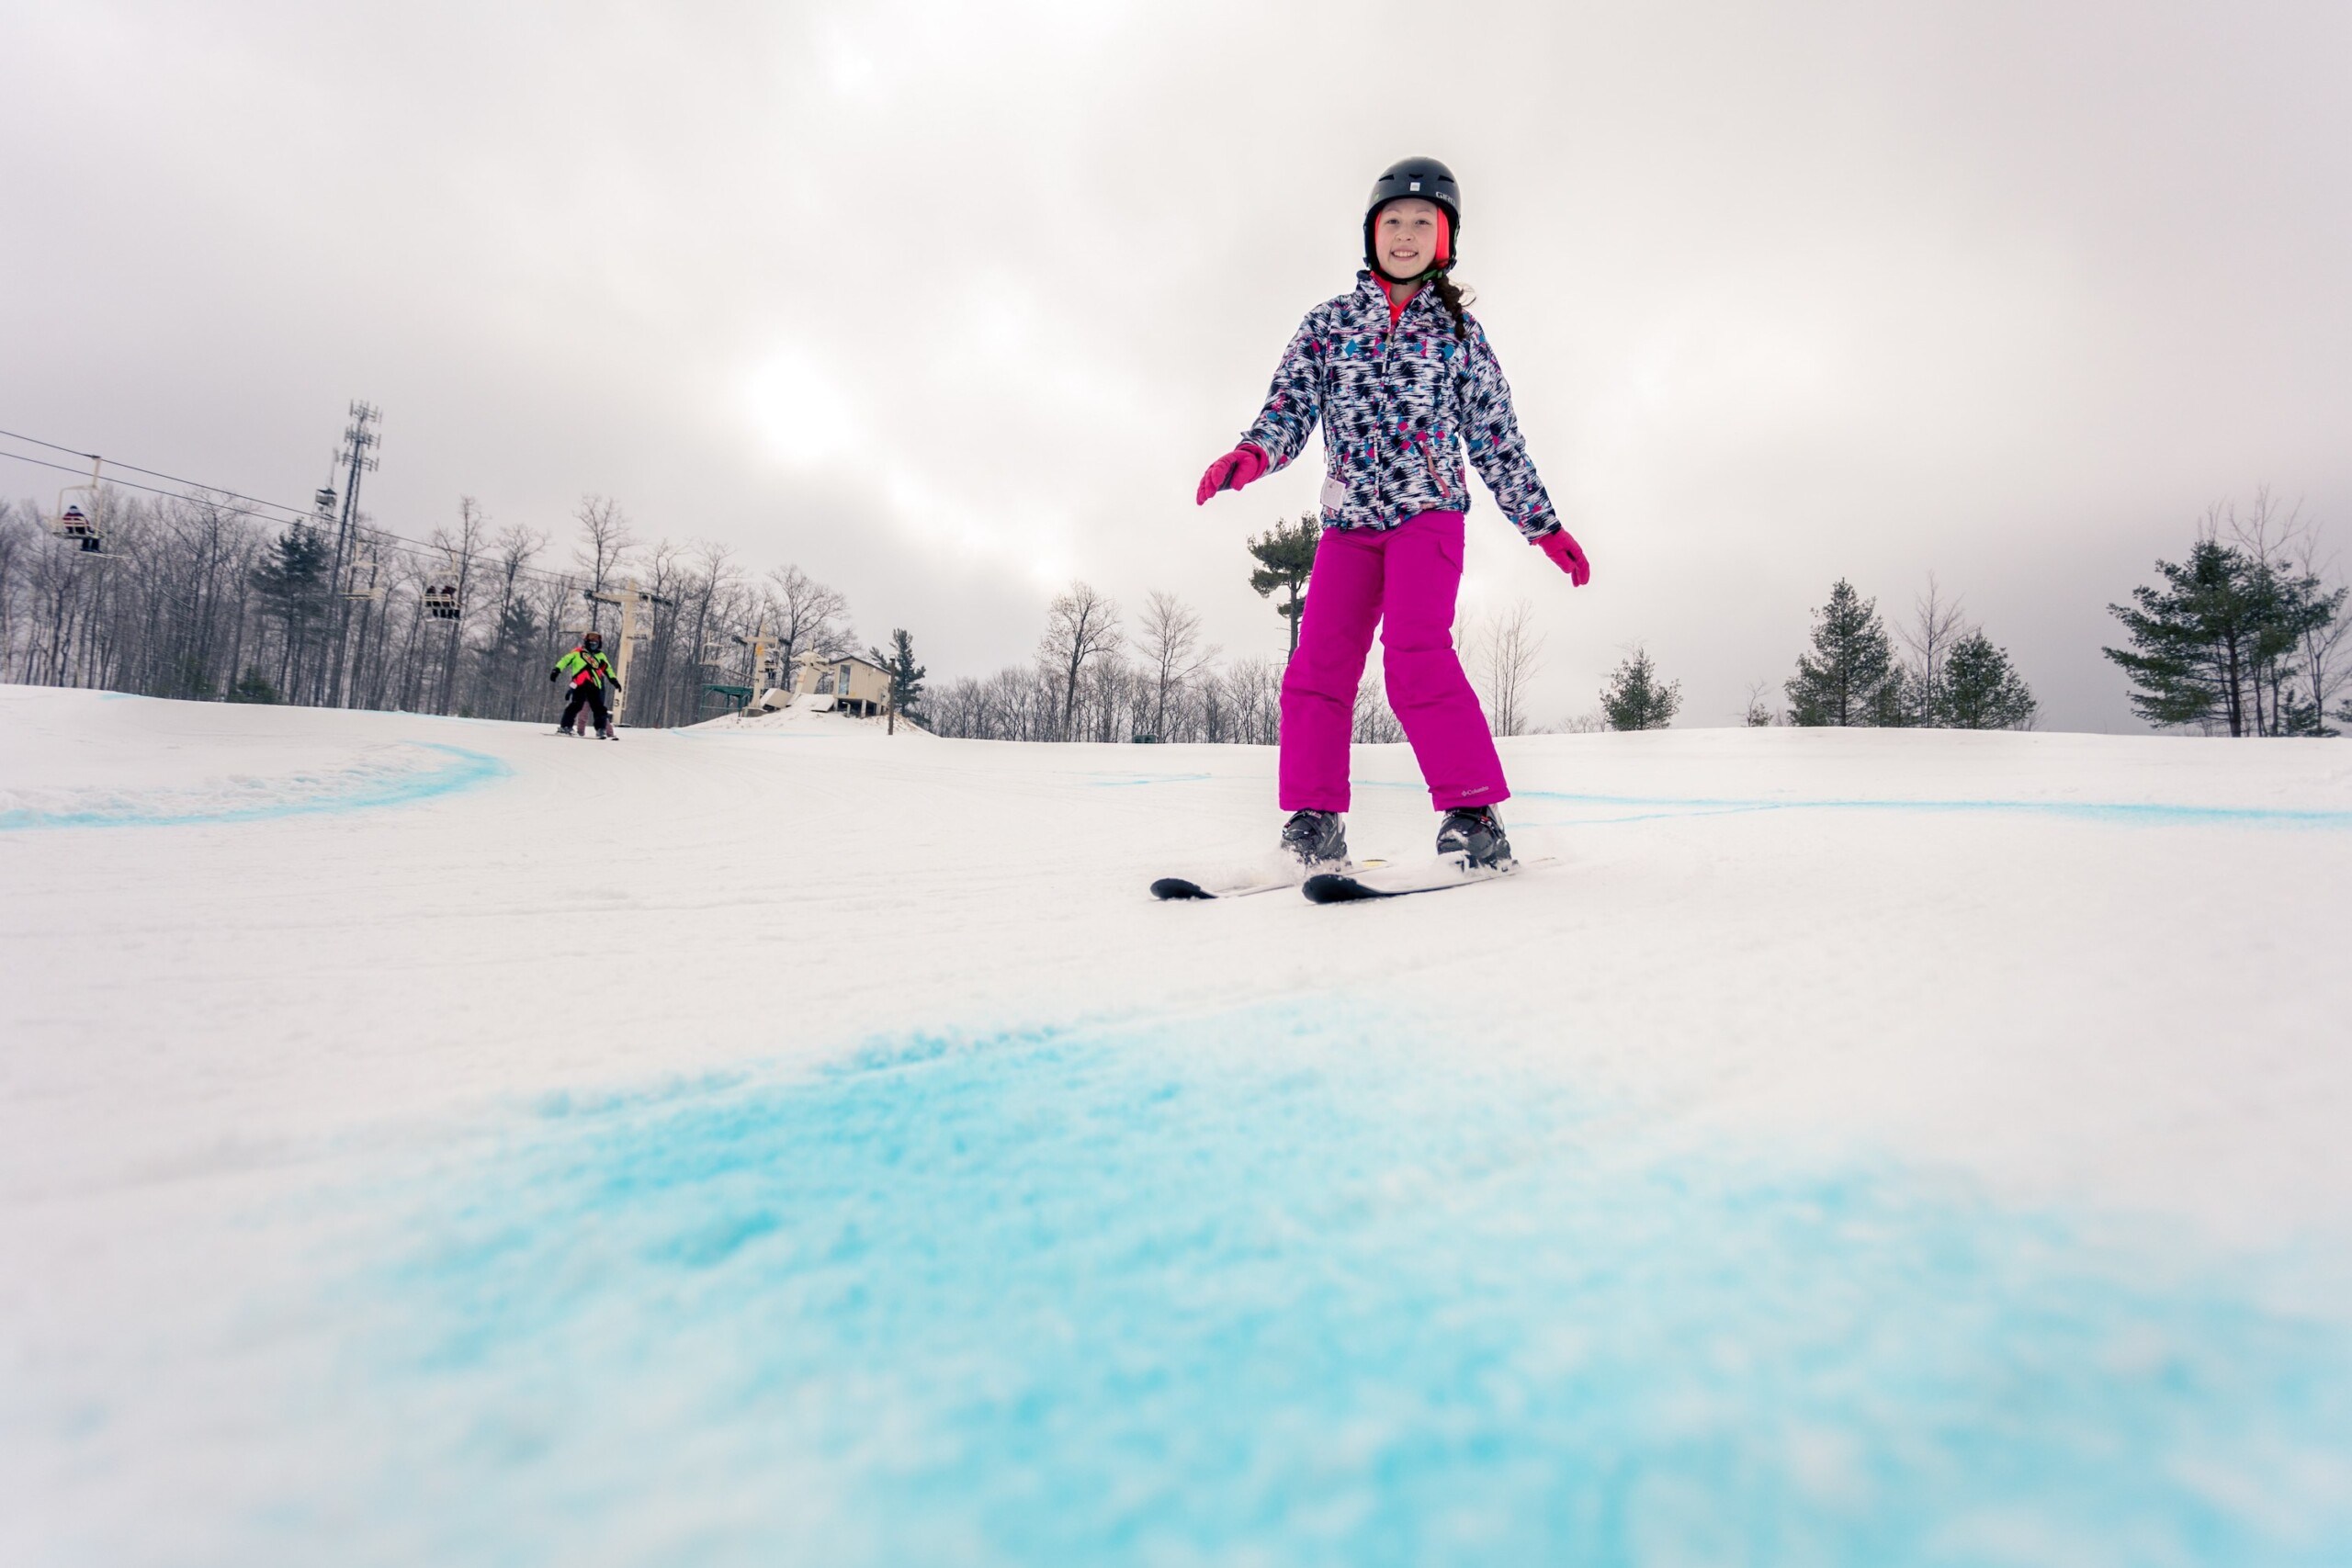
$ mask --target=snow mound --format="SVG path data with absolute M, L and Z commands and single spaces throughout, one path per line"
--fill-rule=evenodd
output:
M 722 731 L 795 735 L 892 733 L 893 722 L 883 716 L 863 716 L 834 708 L 831 698 L 798 693 L 787 705 L 765 712 L 739 712 L 725 715 L 685 728 L 697 732 Z M 920 724 L 901 714 L 896 718 L 894 737 L 913 734 L 934 739 Z

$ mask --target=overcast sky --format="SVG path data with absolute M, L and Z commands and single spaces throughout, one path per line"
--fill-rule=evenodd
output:
M 1785 677 L 1835 578 L 1904 610 L 1933 569 L 2035 684 L 2049 728 L 2131 728 L 2103 607 L 2185 546 L 2202 510 L 2266 484 L 2352 540 L 2352 5 L 1578 5 L 970 4 L 144 4 L 0 0 L 0 426 L 297 503 L 321 481 L 350 398 L 384 408 L 382 468 L 367 494 L 379 525 L 421 536 L 475 495 L 494 518 L 558 535 L 583 491 L 616 498 L 645 538 L 719 539 L 755 570 L 792 560 L 845 591 L 869 640 L 908 626 L 936 678 L 1026 659 L 1054 585 L 1081 576 L 1132 604 L 1159 587 L 1194 602 L 1228 651 L 1279 653 L 1283 626 L 1247 587 L 1244 536 L 1314 505 L 1318 460 L 1196 511 L 1196 476 L 1250 422 L 1296 319 L 1351 283 L 1369 180 L 1399 155 L 1442 156 L 1464 186 L 1463 261 L 1549 490 L 1595 564 L 1577 592 L 1477 499 L 1464 609 L 1532 600 L 1548 643 L 1538 718 L 1588 712 L 1603 673 L 1636 637 L 1686 686 L 1685 724 L 1735 723 L 1750 682 Z M 8 494 L 43 491 L 41 471 L 0 463 Z

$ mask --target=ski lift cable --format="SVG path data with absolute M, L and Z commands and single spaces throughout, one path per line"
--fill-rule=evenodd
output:
M 192 499 L 183 491 L 169 491 L 131 480 L 109 478 L 106 483 L 167 498 L 184 500 Z M 83 473 L 80 468 L 12 452 L 0 451 L 0 456 L 22 462 L 70 473 Z M 241 507 L 224 506 L 220 509 L 232 514 L 251 517 L 260 521 L 281 525 L 288 524 L 289 519 L 265 513 L 257 513 Z M 187 490 L 202 491 L 206 488 L 188 481 L 175 481 L 183 484 Z M 275 506 L 279 503 L 262 502 L 262 505 Z M 309 521 L 311 514 L 306 513 L 299 520 Z
M 121 460 L 103 459 L 109 467 L 164 479 L 183 488 L 175 492 L 119 478 L 108 482 L 168 499 L 192 500 L 187 491 L 197 491 L 206 496 L 227 496 L 289 514 L 283 517 L 232 506 L 220 506 L 220 511 L 283 526 L 310 525 L 318 518 L 316 513 L 183 478 Z M 429 569 L 436 558 L 454 566 L 454 547 L 413 540 L 370 525 L 361 525 L 359 534 L 384 553 L 403 555 Z M 516 575 L 531 577 L 570 592 L 586 591 L 573 575 L 526 564 L 517 567 Z M 93 461 L 101 460 L 99 456 L 25 434 L 0 428 L 1 436 Z M 0 456 L 60 471 L 79 473 L 81 469 L 21 454 L 0 450 Z M 668 601 L 646 592 L 641 597 L 658 604 Z
M 179 477 L 118 459 L 103 459 L 112 467 L 142 474 L 190 489 L 228 496 L 257 505 L 294 512 L 306 518 L 311 514 L 307 510 L 287 507 L 280 503 L 218 487 L 203 485 Z M 84 452 L 21 433 L 0 429 L 0 435 L 95 461 L 100 460 L 100 454 Z
M 279 516 L 232 506 L 220 506 L 220 511 L 283 526 L 313 523 L 317 514 L 307 510 L 248 496 L 109 458 L 105 460 L 109 466 L 164 479 L 183 487 L 180 491 L 166 490 L 128 479 L 108 479 L 109 483 L 169 499 L 192 500 L 187 491 L 232 496 L 286 512 L 291 516 Z M 368 525 L 362 531 L 390 551 L 424 560 L 447 556 L 448 548 L 410 539 Z M 517 573 L 570 588 L 578 585 L 572 575 L 525 564 Z M 0 457 L 63 472 L 81 473 L 81 469 L 28 455 L 0 450 Z M 0 436 L 30 442 L 52 450 L 86 457 L 94 455 L 0 428 Z
M 387 551 L 423 559 L 442 557 L 446 552 L 434 547 L 407 539 L 365 524 L 358 529 L 362 536 Z M 131 480 L 109 478 L 106 483 L 173 500 L 196 500 L 186 491 L 206 491 L 208 488 L 193 481 L 175 480 L 187 488 L 183 491 L 170 491 Z M 220 505 L 219 511 L 285 527 L 315 522 L 315 514 L 302 513 L 290 519 L 240 507 Z M 14 452 L 0 451 L 0 457 L 65 472 L 81 473 L 81 469 Z M 555 582 L 567 581 L 563 574 L 548 572 L 545 569 L 525 566 L 520 571 Z M 281 503 L 263 502 L 258 504 L 276 506 Z M 229 491 L 212 493 L 235 494 Z M 141 468 L 134 471 L 152 472 Z

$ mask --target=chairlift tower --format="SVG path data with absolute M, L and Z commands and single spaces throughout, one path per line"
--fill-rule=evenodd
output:
M 733 642 L 748 649 L 747 684 L 752 694 L 746 704 L 747 708 L 760 702 L 766 694 L 762 682 L 768 681 L 775 652 L 775 636 L 763 617 L 749 637 L 738 633 L 733 636 Z
M 616 605 L 620 608 L 619 646 L 613 666 L 617 690 L 609 713 L 614 728 L 619 728 L 622 713 L 630 693 L 628 671 L 635 643 L 650 638 L 650 629 L 638 626 L 638 611 L 640 604 L 671 605 L 673 600 L 641 591 L 635 578 L 629 578 L 618 592 L 582 591 L 584 598 L 594 603 Z

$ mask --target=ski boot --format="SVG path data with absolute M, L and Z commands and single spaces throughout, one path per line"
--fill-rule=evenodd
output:
M 1307 874 L 1344 869 L 1349 863 L 1342 820 L 1338 813 L 1311 809 L 1302 809 L 1292 814 L 1281 832 L 1283 849 L 1297 860 Z
M 1439 830 L 1435 847 L 1440 857 L 1460 855 L 1470 869 L 1481 871 L 1510 871 L 1515 864 L 1508 840 L 1498 814 L 1491 806 L 1455 808 L 1445 815 Z
M 573 728 L 568 725 L 559 725 L 556 728 L 554 734 L 565 738 L 576 738 L 576 733 Z

